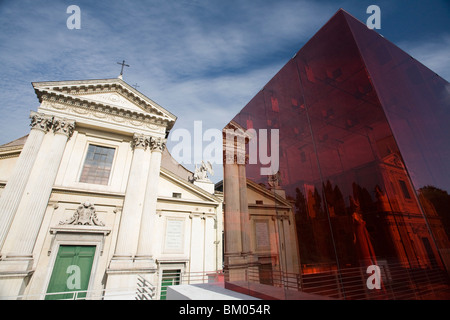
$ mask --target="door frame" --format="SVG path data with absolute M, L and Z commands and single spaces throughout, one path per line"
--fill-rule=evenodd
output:
M 87 247 L 94 248 L 94 254 L 92 258 L 92 262 L 91 269 L 89 276 L 89 279 L 88 286 L 85 290 L 89 291 L 91 284 L 91 277 L 92 279 L 94 272 L 93 274 L 94 261 L 98 248 L 96 245 L 74 244 L 60 244 L 62 243 L 58 244 L 54 259 L 52 259 L 52 265 L 49 282 L 48 281 L 47 287 L 44 298 L 45 299 L 48 293 L 49 286 L 52 278 L 55 266 L 61 247 L 67 247 L 71 246 L 72 247 Z M 66 292 L 79 291 L 85 291 L 83 290 L 69 290 Z M 84 299 L 88 298 L 88 294 L 87 292 L 86 297 L 82 298 Z
M 61 246 L 95 246 L 95 251 L 87 291 L 88 289 L 85 299 L 89 299 L 91 296 L 90 290 L 94 289 L 95 277 L 100 257 L 103 253 L 104 238 L 110 231 L 110 229 L 102 228 L 91 228 L 88 232 L 83 228 L 78 229 L 74 228 L 65 228 L 63 226 L 56 228 L 52 228 L 51 232 L 54 236 L 51 243 L 48 253 L 50 259 L 44 283 L 43 294 L 41 299 L 45 299 L 48 289 L 58 253 Z

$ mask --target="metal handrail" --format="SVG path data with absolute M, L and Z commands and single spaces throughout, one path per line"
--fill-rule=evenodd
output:
M 242 275 L 249 284 L 254 283 L 264 284 L 286 290 L 293 290 L 322 295 L 338 299 L 344 298 L 343 292 L 346 299 L 420 299 L 426 296 L 437 297 L 444 292 L 448 297 L 450 290 L 448 276 L 442 269 L 422 266 L 418 264 L 407 267 L 401 263 L 390 263 L 386 262 L 379 265 L 382 277 L 382 290 L 370 290 L 365 283 L 368 277 L 367 270 L 363 267 L 351 267 L 338 270 L 330 270 L 314 273 L 289 273 L 278 270 L 265 270 L 263 276 L 258 268 L 247 268 Z
M 47 296 L 68 295 L 72 295 L 72 298 L 57 299 L 60 300 L 87 300 L 104 299 L 106 292 L 109 298 L 110 297 L 127 295 L 131 295 L 136 293 L 136 287 L 130 288 L 123 288 L 111 290 L 105 289 L 101 289 L 83 290 L 75 291 L 55 292 L 49 293 L 31 294 L 11 296 L 0 296 L 0 300 L 44 300 Z M 78 296 L 85 293 L 86 297 L 80 297 Z
M 44 300 L 47 296 L 70 295 L 72 296 L 70 298 L 58 299 L 59 300 L 100 300 L 107 298 L 112 299 L 125 296 L 133 297 L 137 300 L 151 300 L 156 299 L 157 286 L 153 284 L 142 275 L 138 275 L 136 286 L 132 287 L 113 289 L 104 289 L 79 290 L 60 292 L 7 296 L 0 296 L 0 300 Z M 223 272 L 219 270 L 220 271 L 203 272 L 179 273 L 175 272 L 171 273 L 165 273 L 159 281 L 159 285 L 164 278 L 164 277 L 179 276 L 180 280 L 179 284 L 194 284 L 212 282 L 223 282 Z

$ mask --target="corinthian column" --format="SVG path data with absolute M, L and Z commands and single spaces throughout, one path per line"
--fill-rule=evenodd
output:
M 131 260 L 135 254 L 138 242 L 139 232 L 139 227 L 141 219 L 145 193 L 145 180 L 148 167 L 148 160 L 144 155 L 149 143 L 149 137 L 142 135 L 135 134 L 132 141 L 133 155 L 126 191 L 119 231 L 115 252 L 113 260 Z
M 31 176 L 17 211 L 16 217 L 11 227 L 11 231 L 4 245 L 9 249 L 7 257 L 12 258 L 16 257 L 25 258 L 32 258 L 32 251 L 41 226 L 51 193 L 52 189 L 67 142 L 71 136 L 75 126 L 75 122 L 65 119 L 60 119 L 54 118 L 53 127 L 54 134 L 51 140 L 51 146 L 50 150 L 46 155 L 43 151 L 39 153 L 39 163 L 43 167 L 34 167 Z
M 0 198 L 0 250 L 2 247 L 23 194 L 24 190 L 42 143 L 44 136 L 49 130 L 52 124 L 52 117 L 41 114 L 32 111 L 30 115 L 32 128 L 15 166 L 10 176 L 3 192 Z
M 154 138 L 152 137 L 150 141 L 151 157 L 150 166 L 148 174 L 144 206 L 141 220 L 139 236 L 139 243 L 136 258 L 139 259 L 151 260 L 153 255 L 152 248 L 152 237 L 154 233 L 155 222 L 158 191 L 158 186 L 162 154 L 165 147 L 166 140 L 162 138 Z

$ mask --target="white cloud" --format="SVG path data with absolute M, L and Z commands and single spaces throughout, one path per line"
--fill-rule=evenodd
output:
M 67 30 L 66 25 L 68 3 L 64 1 L 11 1 L 0 4 L 0 60 L 4 66 L 2 75 L 5 79 L 0 86 L 0 94 L 2 99 L 0 123 L 0 145 L 15 139 L 29 132 L 28 119 L 29 111 L 37 108 L 38 103 L 30 83 L 34 81 L 68 80 L 116 77 L 121 69 L 115 62 L 125 60 L 132 66 L 125 70 L 124 80 L 131 84 L 138 83 L 140 91 L 179 117 L 174 128 L 192 129 L 194 120 L 202 120 L 205 128 L 223 128 L 293 55 L 337 10 L 336 6 L 323 2 L 288 0 L 270 1 L 258 0 L 244 1 L 234 0 L 120 1 L 78 1 L 82 16 L 81 30 Z M 427 47 L 412 44 L 405 50 L 443 76 L 449 78 L 449 63 L 444 44 L 448 47 L 449 41 L 446 37 L 444 43 L 430 42 Z
M 176 106 L 178 119 L 173 130 L 182 129 L 186 129 L 192 133 L 194 126 L 194 121 L 202 121 L 203 133 L 210 128 L 221 130 L 250 100 L 271 78 L 282 66 L 280 65 L 273 65 L 244 74 L 216 77 L 212 79 L 197 79 L 173 85 L 165 90 L 159 93 L 166 97 L 164 105 L 170 106 L 171 105 Z M 222 170 L 221 165 L 214 164 L 214 169 L 215 173 L 214 181 L 220 180 L 222 176 Z M 168 147 L 170 151 L 177 143 L 171 142 L 169 138 Z M 189 169 L 193 170 L 195 164 L 183 164 Z M 192 162 L 194 159 L 194 155 L 192 151 Z M 205 142 L 204 147 L 209 144 Z M 170 96 L 170 92 L 175 93 Z
M 178 116 L 176 127 L 191 129 L 195 120 L 202 120 L 205 128 L 223 128 L 283 65 L 295 52 L 291 52 L 284 58 L 270 59 L 272 55 L 289 45 L 307 40 L 306 33 L 310 37 L 314 28 L 318 28 L 332 13 L 329 8 L 321 13 L 322 6 L 307 2 L 275 1 L 235 1 L 231 2 L 213 1 L 111 1 L 106 7 L 97 3 L 78 1 L 81 12 L 81 30 L 70 30 L 66 29 L 67 5 L 63 2 L 45 2 L 39 1 L 9 2 L 0 9 L 0 60 L 7 65 L 2 74 L 8 79 L 0 86 L 2 101 L 0 123 L 0 144 L 16 139 L 29 131 L 28 111 L 37 108 L 38 103 L 30 83 L 36 81 L 66 80 L 117 77 L 120 69 L 115 62 L 124 59 L 132 66 L 125 70 L 124 78 L 129 84 L 139 83 L 139 90 Z M 316 18 L 323 15 L 323 21 Z

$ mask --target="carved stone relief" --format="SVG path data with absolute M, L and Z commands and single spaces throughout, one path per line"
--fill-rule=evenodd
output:
M 86 203 L 81 203 L 71 218 L 65 221 L 62 221 L 58 224 L 63 225 L 85 225 L 106 226 L 103 222 L 98 220 L 95 207 L 89 202 L 84 202 Z
M 31 120 L 30 126 L 34 129 L 38 129 L 43 131 L 46 132 L 50 129 L 53 123 L 53 117 L 35 112 L 31 112 L 30 116 Z
M 70 138 L 72 136 L 75 126 L 75 121 L 71 121 L 66 119 L 61 119 L 55 118 L 54 121 L 53 126 L 53 130 L 55 134 L 63 134 Z
M 152 137 L 150 140 L 150 145 L 151 151 L 161 151 L 161 152 L 165 149 L 166 145 L 166 139 L 160 138 L 156 138 Z
M 133 139 L 131 142 L 131 147 L 132 145 L 133 150 L 137 148 L 141 148 L 145 150 L 149 144 L 150 137 L 143 134 L 134 134 Z

